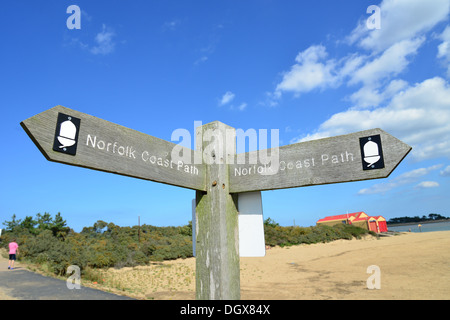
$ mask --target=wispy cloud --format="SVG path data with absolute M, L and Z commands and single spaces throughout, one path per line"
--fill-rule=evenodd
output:
M 205 28 L 204 30 L 206 33 L 199 35 L 200 42 L 204 44 L 195 50 L 200 57 L 194 61 L 194 65 L 199 65 L 205 62 L 210 59 L 215 52 L 220 42 L 221 34 L 224 28 L 224 24 L 216 24 L 209 28 Z
M 445 177 L 450 177 L 450 166 L 449 164 L 446 168 L 440 171 L 440 176 Z
M 67 33 L 64 38 L 64 46 L 74 47 L 78 47 L 85 51 L 95 55 L 106 55 L 110 54 L 114 52 L 116 47 L 116 43 L 115 39 L 116 35 L 112 29 L 104 24 L 102 26 L 102 30 L 96 34 L 93 40 L 93 43 L 85 39 L 81 40 L 81 39 L 77 37 L 69 36 Z
M 363 85 L 360 89 L 350 95 L 349 99 L 357 108 L 376 107 L 389 96 L 383 93 L 390 86 L 385 84 L 394 76 L 398 75 L 406 69 L 419 48 L 424 43 L 425 37 L 420 37 L 415 39 L 406 39 L 393 45 L 378 55 L 372 56 L 356 53 L 351 54 L 339 59 L 327 59 L 328 53 L 324 45 L 314 45 L 299 53 L 295 59 L 295 63 L 288 72 L 284 72 L 282 80 L 276 87 L 272 97 L 274 102 L 286 93 L 292 93 L 296 96 L 312 91 L 338 87 L 345 83 L 350 86 Z
M 441 59 L 446 67 L 447 67 L 447 77 L 449 77 L 450 79 L 450 26 L 447 26 L 440 36 L 439 35 L 439 39 L 443 41 L 442 42 L 438 47 L 438 52 L 437 57 Z
M 84 21 L 88 21 L 88 22 L 92 21 L 93 17 L 92 19 L 92 16 L 87 13 L 86 10 L 82 9 L 84 10 L 81 10 L 81 14 L 83 22 Z
M 181 24 L 181 21 L 177 19 L 172 19 L 174 20 L 167 21 L 164 23 L 162 27 L 164 31 L 169 30 L 169 31 L 173 31 L 177 29 Z
M 444 21 L 448 18 L 449 8 L 448 0 L 435 0 L 431 1 L 415 0 L 383 0 L 380 5 L 381 19 L 382 26 L 377 32 L 373 32 L 366 27 L 366 19 L 361 19 L 357 26 L 352 32 L 348 38 L 350 43 L 357 43 L 359 47 L 376 52 L 380 52 L 385 50 L 395 44 L 406 39 L 412 39 L 423 34 L 431 29 L 439 22 Z
M 231 110 L 244 111 L 247 107 L 247 103 L 244 102 L 236 106 L 233 104 L 230 105 L 229 109 Z
M 424 189 L 427 188 L 432 188 L 439 187 L 439 183 L 434 181 L 423 181 L 416 185 L 416 188 Z
M 208 59 L 208 57 L 207 56 L 203 56 L 201 57 L 194 62 L 194 65 L 198 65 L 207 61 Z
M 232 110 L 244 111 L 247 107 L 247 103 L 245 102 L 243 102 L 237 105 L 236 105 L 231 102 L 235 99 L 235 95 L 233 92 L 229 91 L 227 91 L 222 97 L 219 102 L 219 106 L 223 106 L 228 105 L 229 109 Z
M 96 45 L 90 49 L 90 52 L 96 55 L 106 55 L 111 53 L 114 52 L 116 44 L 115 43 L 113 39 L 115 35 L 115 33 L 109 28 L 107 28 L 105 24 L 103 24 L 102 29 L 102 31 L 97 34 L 95 38 L 95 41 Z
M 417 169 L 404 173 L 400 175 L 388 182 L 376 184 L 368 188 L 362 189 L 357 193 L 361 195 L 378 194 L 383 194 L 393 189 L 407 184 L 416 183 L 418 179 L 429 174 L 429 173 L 442 167 L 442 163 L 437 165 L 432 166 L 425 168 L 421 168 Z M 421 188 L 428 187 L 437 186 L 425 181 L 424 183 L 419 183 Z
M 227 91 L 222 97 L 220 100 L 219 105 L 222 106 L 223 106 L 229 103 L 235 98 L 235 94 L 230 91 Z
M 240 111 L 244 111 L 247 107 L 247 103 L 243 102 L 245 103 L 241 103 L 238 107 L 239 112 Z

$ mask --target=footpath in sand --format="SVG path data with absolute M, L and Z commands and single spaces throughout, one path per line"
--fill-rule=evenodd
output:
M 29 271 L 20 263 L 15 264 L 14 270 L 8 270 L 8 260 L 0 256 L 0 300 L 129 300 L 129 297 L 121 296 L 90 288 L 82 287 L 78 290 L 74 289 L 71 290 L 67 288 L 66 281 L 50 277 L 46 277 L 40 274 Z
M 439 299 L 446 300 L 450 299 L 450 231 L 420 233 L 404 233 L 397 236 L 376 238 L 370 237 L 359 240 L 341 240 L 329 243 L 296 246 L 281 248 L 277 247 L 266 251 L 266 256 L 259 258 L 240 258 L 241 278 L 241 299 L 258 300 L 344 299 L 348 300 L 375 299 L 389 300 L 396 299 Z M 121 293 L 140 299 L 195 299 L 195 258 L 191 258 L 157 263 L 143 267 L 111 269 L 101 274 L 105 285 L 97 284 L 101 290 L 113 286 L 120 289 Z M 373 265 L 379 267 L 381 288 L 369 290 L 367 286 L 367 280 L 372 274 L 367 272 L 367 268 Z

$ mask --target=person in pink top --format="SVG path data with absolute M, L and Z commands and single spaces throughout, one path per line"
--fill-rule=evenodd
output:
M 16 259 L 16 254 L 20 253 L 19 252 L 18 248 L 19 248 L 18 244 L 14 241 L 16 240 L 14 238 L 9 244 L 9 262 L 8 269 L 11 269 L 11 271 L 14 267 L 14 263 Z

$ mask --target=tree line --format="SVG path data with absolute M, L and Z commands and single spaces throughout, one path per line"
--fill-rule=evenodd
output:
M 429 213 L 428 216 L 423 215 L 422 217 L 416 216 L 411 217 L 407 216 L 392 218 L 387 221 L 388 224 L 413 223 L 420 222 L 429 222 L 442 220 L 446 220 L 450 219 L 449 217 L 446 217 L 439 214 L 433 213 Z

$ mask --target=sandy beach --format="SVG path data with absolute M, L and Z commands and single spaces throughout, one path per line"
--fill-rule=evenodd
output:
M 241 258 L 241 299 L 260 300 L 342 299 L 346 300 L 379 299 L 385 300 L 400 299 L 450 299 L 450 231 L 421 233 L 404 233 L 398 236 L 374 238 L 370 237 L 359 240 L 341 240 L 329 243 L 297 246 L 281 248 L 277 247 L 266 251 L 266 256 L 261 258 Z M 111 291 L 142 299 L 168 300 L 175 299 L 195 299 L 195 258 L 190 258 L 158 263 L 143 267 L 111 269 L 101 274 L 101 280 L 104 284 L 88 284 L 94 287 L 106 290 L 111 287 L 116 288 Z M 367 279 L 373 275 L 367 271 L 368 267 L 375 265 L 380 270 L 379 289 L 367 289 Z M 5 298 L 5 293 L 0 293 L 0 298 Z

